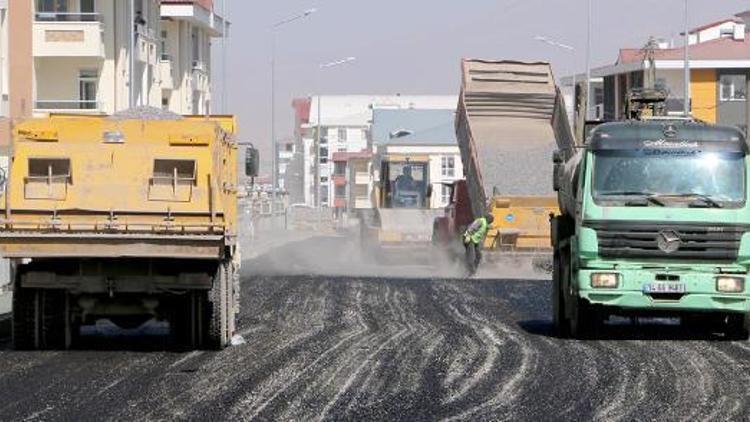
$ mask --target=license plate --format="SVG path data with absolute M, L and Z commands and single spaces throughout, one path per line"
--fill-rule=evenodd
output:
M 684 283 L 670 282 L 656 282 L 654 283 L 646 284 L 643 288 L 644 293 L 686 293 L 686 286 Z

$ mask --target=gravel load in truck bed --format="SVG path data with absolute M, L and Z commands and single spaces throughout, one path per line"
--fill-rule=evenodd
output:
M 481 213 L 492 195 L 523 195 L 550 196 L 554 194 L 552 187 L 552 154 L 558 145 L 573 142 L 568 125 L 553 125 L 553 118 L 564 114 L 564 109 L 549 63 L 525 63 L 509 61 L 496 62 L 479 60 L 465 60 L 463 64 L 463 81 L 456 128 L 474 214 Z
M 139 106 L 117 112 L 109 117 L 110 120 L 183 120 L 182 116 L 173 112 L 154 107 L 143 106 Z

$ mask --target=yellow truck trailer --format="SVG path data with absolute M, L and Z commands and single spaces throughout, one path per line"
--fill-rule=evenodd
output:
M 239 297 L 239 255 L 237 239 L 237 145 L 232 137 L 236 127 L 232 116 L 185 118 L 174 115 L 169 118 L 100 116 L 59 116 L 25 121 L 14 127 L 12 155 L 6 189 L 0 200 L 0 254 L 14 261 L 13 339 L 17 349 L 57 349 L 71 347 L 83 326 L 105 317 L 121 327 L 136 327 L 153 318 L 169 321 L 174 339 L 191 347 L 220 349 L 228 345 L 234 330 Z

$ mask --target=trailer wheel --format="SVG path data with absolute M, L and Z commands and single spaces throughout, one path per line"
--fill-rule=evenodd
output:
M 38 319 L 39 308 L 37 291 L 34 289 L 21 288 L 17 282 L 13 294 L 12 333 L 14 347 L 19 350 L 33 350 L 39 348 L 39 317 Z
M 206 291 L 188 291 L 184 295 L 176 297 L 172 302 L 169 308 L 168 318 L 170 326 L 170 334 L 177 345 L 191 349 L 195 349 L 200 347 L 204 344 L 204 339 L 206 307 Z
M 212 349 L 217 350 L 221 350 L 225 348 L 229 341 L 228 334 L 229 328 L 228 317 L 230 304 L 228 303 L 229 293 L 227 266 L 222 262 L 217 268 L 216 274 L 213 281 L 212 287 L 208 292 L 208 317 L 209 315 L 208 327 L 207 346 Z
M 726 321 L 726 331 L 725 331 L 727 339 L 738 341 L 747 341 L 750 337 L 750 314 L 728 314 Z
M 20 350 L 60 350 L 70 348 L 73 337 L 69 308 L 69 299 L 66 291 L 60 290 L 47 290 L 23 288 L 17 282 L 13 297 L 12 334 L 15 349 Z

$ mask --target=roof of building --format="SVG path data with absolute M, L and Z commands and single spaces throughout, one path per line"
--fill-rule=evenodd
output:
M 689 49 L 690 60 L 750 60 L 750 37 L 746 37 L 742 40 L 737 40 L 730 38 L 722 38 L 691 45 Z M 645 58 L 645 54 L 643 49 L 621 49 L 618 57 L 617 64 L 625 64 L 638 62 L 642 62 Z M 654 51 L 655 60 L 683 60 L 684 54 L 684 47 L 679 48 L 659 49 Z
M 398 110 L 376 109 L 373 116 L 372 139 L 375 144 L 381 145 L 457 145 L 454 125 L 455 115 L 455 110 L 436 110 L 416 109 Z M 402 131 L 402 136 L 391 136 Z
M 323 126 L 333 127 L 338 126 L 361 127 L 368 127 L 372 122 L 373 110 L 380 109 L 426 109 L 455 110 L 458 100 L 457 95 L 327 95 L 320 96 L 321 121 Z M 318 126 L 318 97 L 312 97 L 309 115 L 309 126 Z
M 727 23 L 732 22 L 737 23 L 741 23 L 743 22 L 740 17 L 742 15 L 738 14 L 738 15 L 709 23 L 697 27 L 690 30 L 691 34 L 715 27 Z M 684 31 L 680 34 L 684 35 Z

